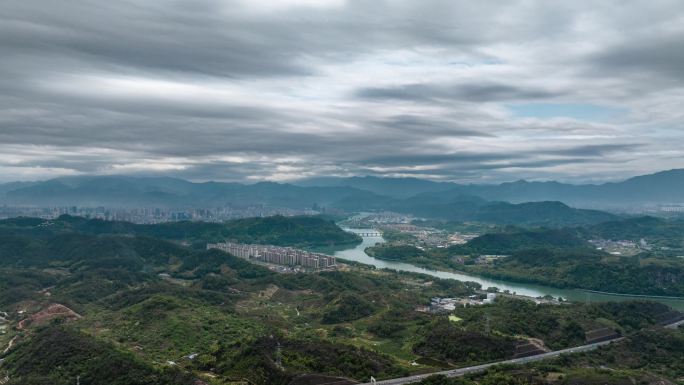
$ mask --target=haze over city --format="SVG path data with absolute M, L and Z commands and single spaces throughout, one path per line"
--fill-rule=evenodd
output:
M 220 0 L 117 2 L 5 0 L 0 7 L 0 181 L 41 180 L 60 176 L 113 174 L 174 176 L 195 181 L 284 182 L 319 176 L 408 176 L 441 181 L 491 183 L 521 179 L 573 182 L 604 182 L 684 166 L 684 109 L 684 4 L 678 1 L 605 1 L 601 2 L 489 1 Z

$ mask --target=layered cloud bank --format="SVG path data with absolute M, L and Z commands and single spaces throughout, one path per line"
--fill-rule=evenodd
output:
M 485 182 L 524 178 L 575 181 L 605 180 L 684 165 L 684 42 L 684 5 L 677 1 L 626 1 L 549 3 L 544 1 L 346 1 L 342 0 L 214 1 L 5 1 L 0 7 L 0 180 L 35 179 L 74 174 L 166 174 L 195 180 L 282 181 L 322 175 L 364 175 L 413 176 L 438 180 Z

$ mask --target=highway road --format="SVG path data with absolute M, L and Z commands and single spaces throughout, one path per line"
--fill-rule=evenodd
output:
M 594 350 L 602 346 L 624 339 L 624 337 L 620 337 L 606 341 L 565 349 L 541 354 L 533 356 L 507 360 L 474 366 L 437 372 L 423 374 L 393 379 L 378 381 L 375 383 L 378 385 L 399 385 L 415 383 L 434 375 L 444 375 L 448 377 L 453 377 L 460 376 L 471 373 L 481 372 L 493 366 L 507 364 L 523 364 L 547 359 L 557 357 L 563 354 L 567 354 L 583 352 Z M 677 328 L 679 325 L 684 324 L 683 320 L 664 326 L 667 328 Z M 372 385 L 372 383 L 365 383 L 359 385 Z
M 679 327 L 680 325 L 684 324 L 684 320 L 681 320 L 676 322 L 665 326 L 667 328 L 675 329 Z

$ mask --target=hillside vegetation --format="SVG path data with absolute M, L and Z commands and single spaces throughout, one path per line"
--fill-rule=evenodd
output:
M 83 385 L 107 383 L 156 384 L 197 384 L 223 385 L 243 381 L 266 385 L 294 385 L 313 378 L 346 378 L 359 382 L 396 377 L 413 373 L 475 364 L 514 357 L 518 346 L 533 337 L 550 349 L 584 344 L 587 333 L 602 327 L 629 336 L 675 314 L 665 306 L 647 303 L 544 305 L 501 297 L 489 305 L 456 309 L 457 322 L 442 314 L 415 311 L 435 297 L 464 297 L 475 295 L 479 285 L 414 274 L 380 271 L 360 265 L 347 265 L 338 270 L 313 273 L 281 274 L 218 250 L 197 250 L 169 240 L 122 231 L 102 230 L 104 223 L 70 219 L 44 227 L 44 221 L 25 219 L 1 222 L 0 231 L 6 242 L 0 243 L 0 310 L 8 312 L 8 333 L 0 335 L 0 348 L 15 344 L 1 357 L 0 378 L 8 376 L 12 384 L 70 384 L 79 375 Z M 47 309 L 63 309 L 63 313 L 48 313 Z M 125 223 L 114 223 L 128 229 L 136 227 Z M 288 230 L 281 230 L 286 240 Z
M 377 258 L 400 261 L 430 268 L 458 270 L 494 278 L 541 284 L 566 288 L 579 288 L 616 293 L 645 295 L 684 296 L 684 249 L 682 245 L 684 237 L 684 221 L 648 217 L 638 217 L 579 227 L 547 228 L 523 228 L 514 226 L 498 227 L 461 245 L 455 245 L 444 248 L 419 249 L 412 245 L 410 239 L 391 237 L 388 243 L 367 248 L 367 252 Z M 600 248 L 588 241 L 607 243 L 629 243 L 627 255 Z M 477 259 L 484 255 L 496 255 L 503 256 L 490 261 L 484 261 Z
M 20 345 L 14 353 L 8 356 L 4 365 L 9 368 L 10 385 L 73 385 L 78 375 L 81 384 L 142 385 L 176 385 L 189 384 L 192 377 L 176 369 L 168 368 L 159 369 L 141 361 L 131 353 L 121 351 L 112 345 L 75 330 L 58 326 L 51 326 L 39 330 Z
M 483 373 L 462 378 L 448 379 L 435 376 L 420 383 L 422 385 L 560 385 L 568 384 L 581 385 L 629 385 L 636 384 L 653 385 L 674 384 L 679 383 L 684 373 L 684 332 L 680 330 L 646 330 L 638 333 L 619 342 L 611 344 L 596 351 L 574 355 L 565 355 L 549 361 L 530 364 L 523 367 L 510 366 L 493 368 Z
M 134 235 L 188 242 L 202 248 L 209 242 L 221 242 L 228 240 L 244 243 L 257 243 L 287 246 L 310 247 L 355 244 L 362 240 L 356 235 L 342 230 L 333 222 L 320 217 L 302 216 L 289 217 L 279 216 L 239 219 L 222 223 L 194 222 L 188 221 L 154 224 L 137 224 L 119 221 L 108 221 L 63 215 L 51 222 L 35 218 L 15 218 L 0 221 L 0 232 L 4 234 L 43 236 L 74 232 L 93 235 Z
M 669 220 L 660 218 L 645 216 L 616 221 L 610 221 L 587 227 L 582 229 L 581 233 L 584 237 L 596 239 L 600 238 L 614 240 L 626 240 L 639 241 L 643 239 L 656 248 L 667 248 L 680 250 L 684 249 L 684 220 Z

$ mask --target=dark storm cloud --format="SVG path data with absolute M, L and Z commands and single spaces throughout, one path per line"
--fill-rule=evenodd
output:
M 657 82 L 656 87 L 661 87 L 672 81 L 681 86 L 684 81 L 684 31 L 680 30 L 669 35 L 653 35 L 645 37 L 639 37 L 610 47 L 594 56 L 595 70 L 641 77 L 647 74 L 665 80 Z
M 571 152 L 564 150 L 544 152 L 553 155 L 561 155 L 561 157 L 553 156 L 543 159 L 535 159 L 539 151 L 531 151 L 502 154 L 491 153 L 487 154 L 482 153 L 440 154 L 431 154 L 408 156 L 390 156 L 363 160 L 363 164 L 374 167 L 400 168 L 403 174 L 422 174 L 445 175 L 470 171 L 472 172 L 503 169 L 524 168 L 545 168 L 569 164 L 580 164 L 595 161 L 595 155 L 578 153 L 573 157 L 564 156 Z M 415 167 L 411 168 L 402 168 L 405 166 L 430 166 L 426 168 Z
M 227 118 L 219 122 L 203 119 L 184 119 L 181 124 L 171 116 L 113 116 L 108 113 L 93 112 L 87 115 L 95 121 L 83 121 L 82 116 L 74 116 L 69 120 L 45 116 L 12 124 L 13 129 L 3 130 L 0 134 L 0 141 L 7 144 L 37 143 L 50 146 L 88 147 L 94 145 L 104 148 L 134 150 L 138 150 L 151 155 L 188 157 L 204 155 L 214 155 L 234 152 L 275 153 L 283 154 L 314 151 L 324 144 L 318 142 L 316 134 L 275 132 L 267 125 L 268 120 L 255 113 L 253 122 L 235 121 Z
M 407 165 L 411 166 L 422 165 L 435 165 L 449 163 L 457 163 L 470 165 L 494 161 L 508 160 L 518 156 L 514 154 L 472 153 L 463 152 L 465 153 L 447 154 L 412 154 L 390 155 L 365 159 L 361 163 L 372 166 L 395 166 Z
M 562 95 L 562 93 L 538 89 L 532 89 L 504 84 L 484 83 L 474 83 L 454 84 L 449 86 L 430 84 L 412 84 L 393 87 L 367 88 L 357 90 L 355 95 L 361 98 L 383 100 L 400 100 L 409 101 L 432 102 L 443 100 L 454 100 L 474 102 L 486 102 L 520 100 L 551 99 Z
M 599 157 L 603 157 L 611 154 L 612 153 L 617 153 L 633 151 L 643 146 L 643 144 L 628 143 L 624 144 L 607 144 L 585 145 L 568 148 L 544 151 L 540 153 L 563 156 L 582 157 L 588 157 L 592 158 Z
M 304 74 L 310 71 L 297 64 L 290 40 L 278 26 L 262 25 L 258 33 L 239 33 L 251 27 L 237 20 L 223 20 L 213 15 L 218 11 L 212 2 L 198 1 L 194 10 L 184 3 L 164 4 L 152 1 L 136 4 L 122 2 L 60 1 L 46 3 L 18 1 L 8 1 L 2 5 L 7 12 L 0 25 L 0 44 L 13 49 L 17 54 L 37 60 L 57 60 L 63 55 L 82 61 L 85 68 L 93 62 L 111 68 L 122 67 L 131 70 L 159 70 L 207 75 L 232 76 L 247 74 L 263 76 Z
M 166 71 L 211 76 L 241 77 L 248 76 L 288 76 L 316 73 L 315 66 L 306 62 L 306 58 L 312 56 L 346 57 L 374 50 L 378 47 L 393 48 L 437 43 L 458 46 L 469 46 L 481 39 L 477 36 L 464 34 L 457 30 L 455 22 L 436 13 L 434 23 L 425 23 L 423 19 L 412 17 L 411 10 L 417 6 L 400 7 L 394 13 L 389 10 L 390 2 L 351 2 L 345 7 L 322 10 L 306 8 L 285 9 L 274 12 L 241 12 L 245 2 L 204 0 L 167 2 L 151 1 L 141 3 L 80 1 L 29 2 L 18 0 L 4 1 L 0 27 L 0 44 L 29 60 L 42 61 L 59 60 L 61 55 L 81 62 L 86 67 L 90 65 L 130 71 Z M 438 1 L 442 7 L 453 8 L 446 2 Z
M 436 119 L 427 117 L 411 115 L 397 115 L 382 121 L 375 122 L 375 124 L 383 129 L 383 132 L 387 132 L 387 130 L 396 131 L 404 131 L 407 133 L 411 133 L 417 136 L 428 134 L 435 135 L 437 134 L 449 136 L 470 137 L 492 137 L 493 135 L 486 132 L 469 129 L 465 127 L 461 127 L 458 121 L 452 121 L 445 119 Z

